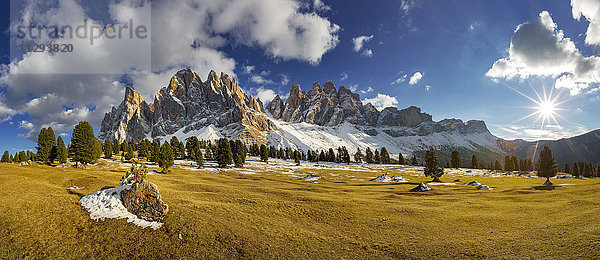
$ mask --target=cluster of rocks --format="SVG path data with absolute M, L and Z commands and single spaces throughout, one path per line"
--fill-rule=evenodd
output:
M 123 204 L 128 211 L 142 219 L 149 221 L 161 221 L 168 212 L 168 205 L 164 203 L 159 193 L 159 191 L 156 185 L 146 180 L 142 179 L 141 181 L 134 182 L 129 189 L 124 189 L 121 193 L 121 199 Z

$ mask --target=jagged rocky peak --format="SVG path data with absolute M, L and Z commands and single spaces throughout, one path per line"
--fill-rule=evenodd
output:
M 155 94 L 153 104 L 147 105 L 140 95 L 131 88 L 126 89 L 125 99 L 117 109 L 113 108 L 104 118 L 99 136 L 100 139 L 115 138 L 121 141 L 135 139 L 151 138 L 170 135 L 180 131 L 185 134 L 191 131 L 198 130 L 211 125 L 223 129 L 229 129 L 230 138 L 240 137 L 243 141 L 252 142 L 265 139 L 261 132 L 278 129 L 263 113 L 262 103 L 251 96 L 244 93 L 235 78 L 223 73 L 218 76 L 216 72 L 212 71 L 207 75 L 207 80 L 203 82 L 197 74 L 189 69 L 184 69 L 177 72 L 170 80 L 167 86 L 163 87 Z

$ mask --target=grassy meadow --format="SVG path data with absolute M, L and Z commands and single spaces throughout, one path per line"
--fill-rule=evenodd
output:
M 87 258 L 114 259 L 126 257 L 141 258 L 181 258 L 186 259 L 209 258 L 337 258 L 550 258 L 562 259 L 600 258 L 600 181 L 596 179 L 557 179 L 552 181 L 558 186 L 555 190 L 536 190 L 545 180 L 520 177 L 496 177 L 447 174 L 440 179 L 446 182 L 476 180 L 493 188 L 487 191 L 464 185 L 432 186 L 432 191 L 420 193 L 408 192 L 419 183 L 429 181 L 417 168 L 377 167 L 335 168 L 319 167 L 294 168 L 292 163 L 268 166 L 255 161 L 246 169 L 217 170 L 211 167 L 195 170 L 176 167 L 168 174 L 149 174 L 148 179 L 157 185 L 170 210 L 161 228 L 157 230 L 143 229 L 124 220 L 109 219 L 98 222 L 90 219 L 89 214 L 80 207 L 79 198 L 108 185 L 115 187 L 128 168 L 109 161 L 104 161 L 98 165 L 83 169 L 34 165 L 21 167 L 15 164 L 0 164 L 0 259 L 25 258 Z M 367 181 L 383 173 L 402 176 L 410 180 L 405 183 L 382 183 Z M 312 173 L 322 177 L 317 184 L 298 179 Z M 73 186 L 84 187 L 80 190 L 68 189 Z

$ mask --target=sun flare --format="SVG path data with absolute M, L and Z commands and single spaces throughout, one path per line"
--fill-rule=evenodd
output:
M 554 116 L 556 109 L 556 104 L 553 103 L 555 102 L 549 101 L 545 101 L 540 103 L 538 108 L 538 113 L 546 119 L 548 119 Z

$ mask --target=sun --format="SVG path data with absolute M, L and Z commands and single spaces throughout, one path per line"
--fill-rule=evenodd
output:
M 556 109 L 557 109 L 556 105 L 553 101 L 549 100 L 551 101 L 543 101 L 538 104 L 539 105 L 537 108 L 539 114 L 545 118 L 543 119 L 548 119 L 553 118 L 556 113 Z

